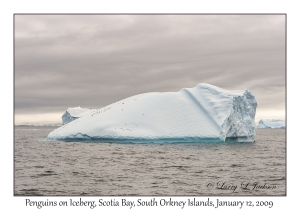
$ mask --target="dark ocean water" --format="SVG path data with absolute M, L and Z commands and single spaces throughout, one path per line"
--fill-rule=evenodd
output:
M 14 195 L 31 196 L 41 195 L 50 196 L 80 196 L 84 195 L 95 196 L 123 195 L 174 196 L 178 195 L 187 196 L 212 196 L 267 195 L 286 195 L 286 144 L 285 129 L 258 129 L 254 143 L 239 143 L 235 142 L 217 143 L 159 144 L 124 144 L 112 143 L 47 141 L 46 136 L 55 128 L 51 127 L 28 127 L 16 126 L 14 144 Z

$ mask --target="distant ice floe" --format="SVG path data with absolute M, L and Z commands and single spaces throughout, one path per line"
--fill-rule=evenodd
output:
M 258 124 L 257 128 L 285 128 L 286 126 L 285 127 L 285 122 L 283 120 L 273 119 L 261 119 Z
M 257 103 L 252 93 L 248 89 L 231 91 L 222 89 L 212 85 L 200 83 L 193 88 L 184 88 L 177 92 L 155 92 L 136 95 L 114 103 L 100 109 L 96 109 L 77 114 L 70 113 L 71 110 L 78 112 L 79 108 L 68 109 L 63 117 L 64 125 L 51 132 L 48 136 L 48 140 L 108 140 L 128 141 L 163 140 L 198 141 L 202 140 L 223 141 L 227 138 L 232 139 L 236 138 L 240 141 L 253 141 L 256 134 L 255 116 Z

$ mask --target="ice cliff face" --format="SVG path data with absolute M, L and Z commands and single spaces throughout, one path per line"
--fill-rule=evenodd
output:
M 70 122 L 83 116 L 87 114 L 90 110 L 86 108 L 81 108 L 80 106 L 78 107 L 72 108 L 68 108 L 66 112 L 62 115 L 62 124 L 64 125 Z
M 261 119 L 258 124 L 257 128 L 283 128 L 287 127 L 285 126 L 285 122 L 283 120 L 271 119 L 272 120 L 268 119 Z
M 199 83 L 195 88 L 183 88 L 179 92 L 149 93 L 142 94 L 130 97 L 100 109 L 96 109 L 91 111 L 85 115 L 51 132 L 48 136 L 49 140 L 101 139 L 124 140 L 152 140 L 167 139 L 196 140 L 210 140 L 225 141 L 226 138 L 233 138 L 253 141 L 256 133 L 255 116 L 257 104 L 255 98 L 249 90 L 233 91 L 225 90 L 212 85 Z

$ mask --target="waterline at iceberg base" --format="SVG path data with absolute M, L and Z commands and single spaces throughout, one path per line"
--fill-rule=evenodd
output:
M 193 88 L 184 88 L 177 92 L 158 92 L 139 94 L 114 103 L 105 107 L 88 111 L 81 117 L 62 126 L 51 132 L 48 136 L 47 140 L 82 141 L 127 142 L 138 143 L 151 142 L 155 143 L 174 142 L 193 142 L 202 141 L 223 142 L 227 139 L 235 139 L 239 141 L 253 141 L 256 133 L 255 116 L 257 103 L 252 93 L 248 89 L 229 91 L 212 85 L 200 83 Z

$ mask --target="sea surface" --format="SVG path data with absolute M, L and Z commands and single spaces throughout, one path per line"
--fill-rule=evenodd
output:
M 271 195 L 286 196 L 286 129 L 258 129 L 254 143 L 240 143 L 236 142 L 214 143 L 160 144 L 126 144 L 114 143 L 47 141 L 46 136 L 56 127 L 43 127 L 15 126 L 14 137 L 14 196 L 35 196 L 39 195 L 50 196 L 122 196 L 146 196 L 235 196 L 259 195 L 266 196 Z

